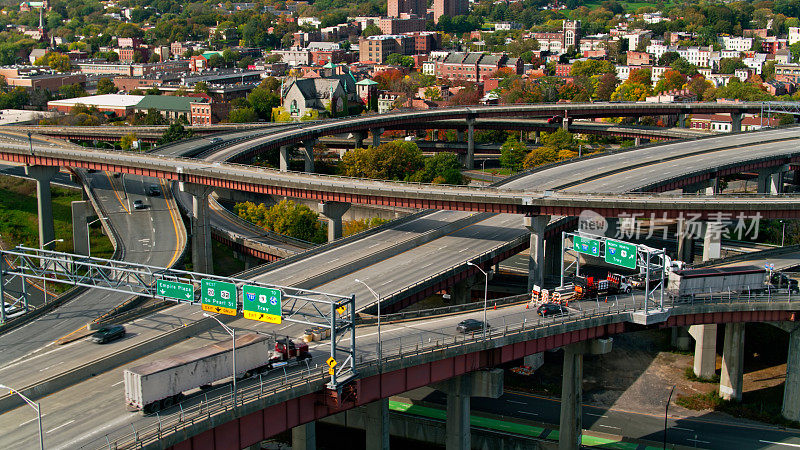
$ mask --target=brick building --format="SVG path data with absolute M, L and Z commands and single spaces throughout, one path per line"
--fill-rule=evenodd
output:
M 504 54 L 486 54 L 475 52 L 462 53 L 458 52 L 448 54 L 445 58 L 436 61 L 435 66 L 435 73 L 438 78 L 476 82 L 481 82 L 489 78 L 500 68 L 510 68 L 515 74 L 522 74 L 523 64 L 519 58 L 511 58 Z
M 390 17 L 401 17 L 402 14 L 415 14 L 421 16 L 425 16 L 427 13 L 427 0 L 387 0 L 387 15 Z
M 392 35 L 413 32 L 425 31 L 426 27 L 426 20 L 423 18 L 411 17 L 413 18 L 406 18 L 388 17 L 386 18 L 381 18 L 377 24 L 383 34 Z
M 433 5 L 433 21 L 438 24 L 440 17 L 446 15 L 450 17 L 454 17 L 460 15 L 466 15 L 469 11 L 469 0 L 434 0 Z
M 415 37 L 406 35 L 378 35 L 359 39 L 359 62 L 368 62 L 382 64 L 390 54 L 395 53 L 403 55 L 413 55 L 415 52 Z

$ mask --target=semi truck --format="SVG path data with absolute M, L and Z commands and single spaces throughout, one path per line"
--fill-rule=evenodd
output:
M 669 273 L 667 289 L 670 296 L 674 298 L 687 297 L 695 295 L 724 292 L 757 293 L 766 290 L 766 272 L 764 268 L 749 265 L 715 268 L 707 268 L 676 270 Z
M 130 408 L 147 413 L 170 407 L 180 400 L 187 391 L 209 386 L 213 383 L 231 376 L 232 368 L 232 340 L 228 339 L 166 358 L 125 369 L 123 375 L 124 379 L 126 403 Z M 236 377 L 240 378 L 244 376 L 310 358 L 307 344 L 297 345 L 287 338 L 276 342 L 274 351 L 270 351 L 270 337 L 253 333 L 236 337 Z

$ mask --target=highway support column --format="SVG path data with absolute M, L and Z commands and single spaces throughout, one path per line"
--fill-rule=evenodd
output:
M 757 192 L 763 194 L 770 194 L 775 195 L 783 193 L 784 172 L 788 172 L 791 166 L 783 166 L 775 169 L 760 171 L 758 172 L 757 183 Z
M 380 143 L 381 136 L 384 131 L 383 128 L 375 128 L 370 130 L 370 132 L 372 136 L 372 145 L 373 147 L 377 147 L 379 146 L 381 142 Z
M 456 305 L 468 303 L 471 299 L 471 287 L 474 281 L 471 277 L 463 280 L 458 281 L 452 286 L 450 290 L 451 296 L 451 304 Z
M 587 353 L 598 355 L 610 352 L 614 341 L 610 339 L 599 339 L 574 343 L 564 347 L 564 358 L 562 378 L 562 394 L 560 416 L 559 439 L 559 450 L 573 450 L 581 447 L 582 422 L 582 392 L 583 370 L 583 355 Z
M 310 139 L 303 142 L 305 149 L 303 154 L 304 158 L 304 171 L 310 173 L 314 173 L 314 146 L 318 141 L 315 139 Z
M 292 450 L 316 450 L 316 430 L 315 423 L 314 421 L 292 428 L 292 444 L 291 446 Z
M 365 425 L 366 437 L 366 450 L 388 450 L 390 446 L 389 421 L 389 401 L 387 397 L 373 402 L 366 405 Z
M 344 202 L 327 201 L 329 202 L 319 202 L 319 212 L 325 216 L 328 220 L 328 242 L 331 242 L 341 237 L 343 227 L 342 218 L 352 204 Z
M 794 421 L 800 421 L 800 326 L 795 325 L 791 328 L 781 327 L 789 331 L 789 341 L 786 374 L 782 410 L 782 414 L 784 418 Z
M 474 134 L 474 130 L 475 118 L 467 118 L 467 152 L 465 160 L 465 167 L 469 170 L 475 169 L 474 168 L 475 138 Z
M 470 375 L 463 375 L 453 378 L 449 383 L 449 389 L 447 393 L 446 424 L 446 430 L 445 446 L 446 450 L 471 450 L 470 416 L 471 384 L 471 379 Z
M 36 181 L 37 205 L 39 236 L 39 247 L 42 248 L 44 244 L 52 242 L 55 238 L 50 181 L 59 172 L 59 167 L 34 165 L 25 167 L 25 171 L 28 176 Z
M 679 113 L 677 116 L 677 126 L 680 128 L 686 128 L 686 121 L 687 117 L 685 113 Z
M 179 185 L 181 191 L 188 193 L 192 196 L 191 238 L 191 243 L 193 270 L 196 272 L 213 274 L 213 261 L 211 231 L 211 227 L 209 221 L 209 215 L 208 196 L 213 190 L 211 187 L 189 183 L 181 182 Z
M 678 247 L 677 252 L 677 256 L 679 260 L 689 264 L 693 263 L 694 255 L 694 236 L 692 230 L 689 230 L 689 226 L 686 219 L 678 219 L 677 240 Z
M 524 226 L 528 228 L 530 232 L 529 277 L 528 275 L 528 293 L 532 290 L 533 285 L 543 286 L 544 277 L 544 263 L 545 259 L 544 236 L 546 226 L 550 220 L 550 215 L 542 215 L 538 216 L 523 216 Z
M 362 132 L 356 132 L 355 134 L 354 132 L 355 146 L 354 148 L 362 148 L 364 147 L 363 143 L 365 138 L 366 138 L 366 133 Z
M 705 379 L 709 379 L 714 375 L 716 368 L 716 346 L 717 324 L 708 324 L 706 325 L 693 325 L 689 327 L 689 333 L 695 340 L 694 364 L 693 369 L 696 376 Z
M 743 115 L 742 113 L 731 113 L 731 132 L 741 132 L 742 130 L 741 128 Z
M 73 243 L 73 253 L 80 255 L 89 256 L 89 234 L 87 228 L 89 217 L 94 215 L 88 201 L 82 200 L 71 202 L 72 225 Z
M 745 323 L 729 323 L 725 325 L 725 334 L 722 360 L 720 384 L 719 391 L 720 397 L 726 400 L 741 401 L 742 397 L 743 370 Z
M 287 172 L 288 170 L 289 152 L 289 148 L 288 144 L 280 147 L 279 152 L 279 168 L 280 172 Z

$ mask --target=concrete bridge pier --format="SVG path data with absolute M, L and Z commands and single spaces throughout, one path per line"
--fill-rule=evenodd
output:
M 745 327 L 745 323 L 729 323 L 725 325 L 725 333 L 720 382 L 719 392 L 721 397 L 726 400 L 741 401 L 742 397 Z
M 539 143 L 540 145 L 541 132 L 537 130 L 538 131 L 534 131 L 534 143 L 538 145 Z
M 52 242 L 55 238 L 50 181 L 59 172 L 59 167 L 33 165 L 25 167 L 25 174 L 36 181 L 37 204 L 39 235 L 39 247 Z
M 687 116 L 685 113 L 681 113 L 677 115 L 677 126 L 680 128 L 686 128 L 686 122 Z
M 72 223 L 73 241 L 73 252 L 80 255 L 89 256 L 89 235 L 87 231 L 87 226 L 89 219 L 94 220 L 95 216 L 93 211 L 90 206 L 88 201 L 83 200 L 81 201 L 75 201 L 71 202 Z
M 357 132 L 355 133 L 354 134 L 355 144 L 355 148 L 362 148 L 364 147 L 363 143 L 365 138 L 366 138 L 366 133 L 362 132 Z
M 635 147 L 639 147 L 640 146 L 642 142 L 642 138 L 640 137 L 635 137 L 634 140 L 634 145 Z
M 374 147 L 378 147 L 381 143 L 380 139 L 382 134 L 383 134 L 384 130 L 383 128 L 374 128 L 370 130 L 370 133 L 372 137 L 372 146 Z
M 474 279 L 475 278 L 471 277 L 457 282 L 450 288 L 451 303 L 455 305 L 468 303 L 471 299 L 471 288 L 474 283 Z
M 389 419 L 389 399 L 385 398 L 373 402 L 366 405 L 365 423 L 366 439 L 365 450 L 387 450 L 390 448 Z
M 731 121 L 732 119 L 731 126 L 731 131 L 734 132 L 741 132 L 742 130 L 741 126 L 742 122 L 743 114 L 739 112 L 740 113 L 731 113 Z
M 582 393 L 583 371 L 583 355 L 587 353 L 598 355 L 605 354 L 611 351 L 614 340 L 610 339 L 599 339 L 574 343 L 564 347 L 564 358 L 562 378 L 562 394 L 560 416 L 559 439 L 559 450 L 573 450 L 581 447 L 582 422 Z
M 690 347 L 691 339 L 689 332 L 688 327 L 674 327 L 670 330 L 672 331 L 671 341 L 671 345 L 679 350 L 684 351 L 688 351 Z
M 279 152 L 279 170 L 282 172 L 288 172 L 289 150 L 290 146 L 285 145 L 280 147 Z
M 342 237 L 342 231 L 343 227 L 342 220 L 343 215 L 349 210 L 351 203 L 330 201 L 328 202 L 319 202 L 319 212 L 325 216 L 328 220 L 328 241 L 331 242 Z
M 721 240 L 722 230 L 717 227 L 707 222 L 703 225 L 704 231 L 703 261 L 707 261 L 721 258 Z
M 467 152 L 465 162 L 465 167 L 469 170 L 474 169 L 474 160 L 475 146 L 474 129 L 475 119 L 470 117 L 467 121 Z
M 769 170 L 759 171 L 757 179 L 757 193 L 770 194 L 774 195 L 783 193 L 784 173 L 789 171 L 789 165 L 785 166 L 782 166 L 776 170 L 775 169 Z
M 445 432 L 446 432 L 445 443 L 446 450 L 471 450 L 470 413 L 470 404 L 471 397 L 499 398 L 503 393 L 503 369 L 492 369 L 479 371 L 455 377 L 447 381 L 434 385 L 435 388 L 447 393 L 447 402 Z
M 561 128 L 565 131 L 569 132 L 569 119 L 568 112 L 564 110 L 563 120 L 562 118 L 561 124 Z
M 304 171 L 310 173 L 314 173 L 314 146 L 318 141 L 315 139 L 310 139 L 303 142 L 305 149 L 303 154 L 304 158 Z
M 800 326 L 792 324 L 791 328 L 786 323 L 787 327 L 780 327 L 789 332 L 789 344 L 787 360 L 787 365 L 782 410 L 782 415 L 787 419 L 795 421 L 800 421 Z
M 677 256 L 678 260 L 688 263 L 692 263 L 694 258 L 694 240 L 693 231 L 689 229 L 688 225 L 685 219 L 678 219 L 677 238 L 678 243 Z
M 192 196 L 191 240 L 193 270 L 196 272 L 213 274 L 213 263 L 211 229 L 209 218 L 208 196 L 213 190 L 211 187 L 189 183 L 181 182 L 179 184 L 180 190 L 189 194 Z
M 697 377 L 709 379 L 714 375 L 716 368 L 716 348 L 717 324 L 708 324 L 706 325 L 693 325 L 689 327 L 689 333 L 695 340 L 694 364 L 693 367 L 694 373 Z
M 291 446 L 292 450 L 316 450 L 316 428 L 314 421 L 292 428 L 292 444 Z
M 542 286 L 544 279 L 544 269 L 545 255 L 544 236 L 545 228 L 550 220 L 550 215 L 543 215 L 539 216 L 527 216 L 523 217 L 525 227 L 531 231 L 530 240 L 529 273 L 528 280 L 528 293 L 532 290 L 533 285 L 537 285 Z

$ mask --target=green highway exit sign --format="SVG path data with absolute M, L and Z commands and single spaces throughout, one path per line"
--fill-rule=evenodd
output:
M 276 289 L 250 285 L 245 285 L 242 287 L 243 307 L 243 314 L 246 319 L 256 320 L 271 323 L 280 324 L 282 319 L 282 294 L 280 290 Z
M 232 283 L 208 279 L 201 279 L 201 310 L 217 313 L 236 316 L 237 312 L 237 292 L 236 285 Z
M 188 302 L 193 301 L 194 295 L 194 285 L 190 283 L 184 283 L 175 281 L 171 281 L 159 279 L 157 280 L 156 291 L 157 295 L 163 297 Z
M 636 245 L 624 242 L 607 239 L 605 242 L 605 262 L 631 269 L 635 269 L 637 265 L 636 263 L 637 249 Z
M 600 253 L 600 244 L 599 240 L 582 237 L 578 236 L 573 236 L 573 247 L 576 252 L 597 257 L 599 257 Z

